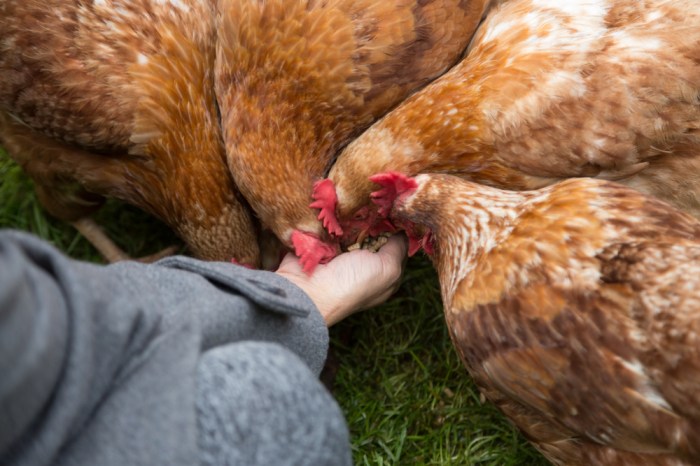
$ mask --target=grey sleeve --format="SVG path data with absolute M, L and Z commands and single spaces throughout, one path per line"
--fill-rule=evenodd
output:
M 227 263 L 206 263 L 183 257 L 170 258 L 156 264 L 122 263 L 102 267 L 70 260 L 39 239 L 19 232 L 1 231 L 0 236 L 0 464 L 36 465 L 51 464 L 61 457 L 62 464 L 154 464 L 146 458 L 159 457 L 159 464 L 197 464 L 196 415 L 194 407 L 196 366 L 203 351 L 238 341 L 260 341 L 278 343 L 295 353 L 316 374 L 320 373 L 328 348 L 328 333 L 319 311 L 302 291 L 275 273 L 249 270 Z M 106 442 L 115 448 L 93 448 Z

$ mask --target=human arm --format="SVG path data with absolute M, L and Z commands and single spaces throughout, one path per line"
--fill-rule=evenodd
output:
M 207 263 L 177 256 L 152 265 L 129 262 L 100 266 L 70 260 L 43 241 L 21 232 L 4 231 L 0 233 L 0 417 L 0 464 L 17 465 L 53 464 L 62 458 L 77 464 L 195 464 L 197 455 L 194 401 L 195 370 L 202 353 L 232 342 L 248 340 L 278 343 L 301 358 L 318 375 L 327 353 L 328 334 L 324 321 L 309 298 L 298 288 L 272 272 L 254 271 L 224 263 Z
M 225 263 L 210 263 L 177 256 L 149 265 L 127 261 L 105 267 L 71 260 L 43 241 L 21 232 L 0 231 L 0 426 L 0 465 L 49 465 L 62 460 L 79 464 L 154 464 L 195 464 L 197 455 L 194 402 L 196 368 L 202 355 L 212 349 L 243 341 L 276 343 L 296 354 L 317 376 L 324 364 L 328 345 L 328 333 L 324 319 L 308 295 L 281 274 L 246 269 Z M 315 285 L 319 289 L 308 288 L 326 314 L 339 317 L 387 298 L 397 281 L 404 249 L 391 247 L 381 255 L 365 252 L 341 255 L 314 277 L 297 277 L 303 286 Z M 375 269 L 391 256 L 390 267 Z

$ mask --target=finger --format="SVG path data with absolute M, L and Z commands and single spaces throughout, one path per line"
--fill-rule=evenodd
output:
M 279 265 L 278 270 L 285 270 L 290 272 L 294 272 L 301 271 L 302 269 L 298 256 L 291 252 L 288 252 L 284 257 Z
M 407 255 L 408 247 L 408 243 L 406 235 L 403 233 L 393 234 L 388 240 L 387 243 L 380 248 L 377 254 L 387 258 L 402 258 Z
M 406 236 L 402 234 L 390 236 L 389 241 L 378 251 L 378 257 L 381 261 L 383 275 L 390 280 L 399 281 L 403 271 L 406 262 L 408 246 Z
M 386 302 L 398 289 L 398 287 L 391 287 L 386 290 L 379 295 L 367 301 L 361 309 L 368 309 L 373 307 L 378 306 Z

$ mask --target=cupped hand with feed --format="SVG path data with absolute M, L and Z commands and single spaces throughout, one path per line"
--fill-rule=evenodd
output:
M 306 292 L 319 309 L 329 327 L 358 311 L 383 303 L 398 289 L 407 254 L 407 240 L 403 234 L 393 235 L 383 247 L 376 253 L 366 250 L 355 250 L 338 256 L 326 264 L 319 265 L 310 277 L 305 273 L 298 257 L 291 253 L 286 255 L 276 273 L 285 277 Z

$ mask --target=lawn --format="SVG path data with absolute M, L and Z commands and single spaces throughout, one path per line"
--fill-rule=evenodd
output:
M 387 304 L 349 318 L 332 329 L 332 356 L 339 367 L 333 383 L 333 392 L 347 416 L 352 438 L 355 463 L 359 465 L 431 465 L 446 464 L 483 465 L 548 465 L 495 408 L 483 402 L 452 347 L 444 324 L 436 275 L 424 257 L 416 257 L 409 262 L 401 289 Z M 37 203 L 31 182 L 0 148 L 0 228 L 15 228 L 30 231 L 48 240 L 74 258 L 101 262 L 100 256 L 72 227 L 48 217 Z M 114 202 L 109 202 L 95 217 L 115 241 L 133 256 L 142 256 L 172 244 L 177 240 L 165 227 L 136 209 Z

